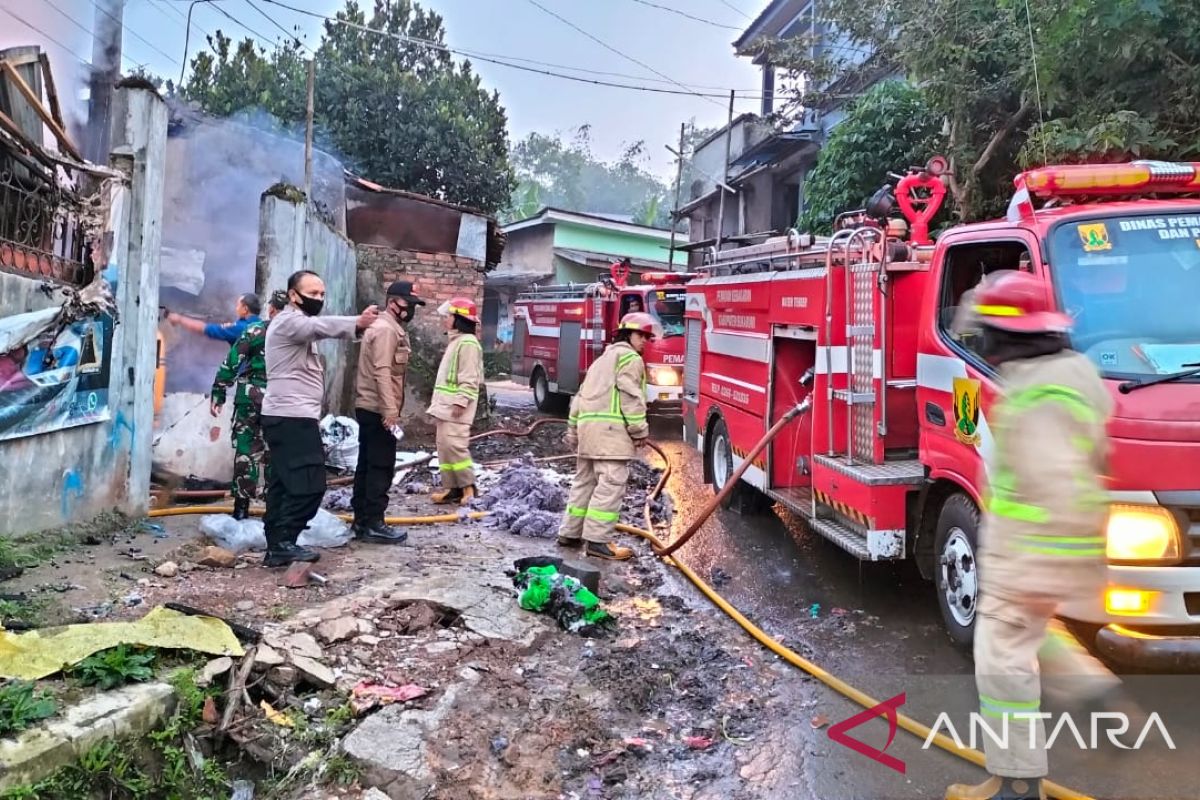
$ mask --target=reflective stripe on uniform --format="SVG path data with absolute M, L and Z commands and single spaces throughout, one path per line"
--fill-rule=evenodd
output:
M 458 462 L 450 463 L 444 463 L 439 465 L 439 471 L 454 472 L 466 470 L 472 468 L 473 464 L 472 459 L 469 458 Z
M 461 395 L 473 400 L 478 399 L 478 391 L 465 387 L 459 387 L 457 381 L 459 356 L 463 346 L 473 346 L 481 349 L 481 345 L 474 339 L 463 338 L 457 342 L 450 361 L 445 384 L 436 385 L 433 390 L 437 393 L 453 395 Z
M 593 519 L 602 522 L 615 522 L 619 521 L 619 512 L 602 511 L 590 508 L 588 508 L 585 513 L 586 518 Z
M 1030 701 L 1005 701 L 980 694 L 980 710 L 983 715 L 1002 719 L 1011 714 L 1019 714 L 1030 715 L 1038 713 L 1040 708 L 1040 701 L 1036 700 Z
M 1045 401 L 1056 402 L 1070 410 L 1077 419 L 1084 422 L 1099 422 L 1099 414 L 1081 393 L 1069 387 L 1058 385 L 1048 384 L 1025 389 L 1006 399 L 1005 405 L 1015 411 L 1027 410 Z
M 569 505 L 567 507 L 567 512 L 570 516 L 582 518 L 587 515 L 587 509 L 575 506 Z

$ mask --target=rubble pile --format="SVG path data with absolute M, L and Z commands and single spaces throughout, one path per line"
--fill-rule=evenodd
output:
M 566 504 L 567 493 L 562 484 L 569 478 L 557 472 L 537 467 L 529 456 L 510 464 L 497 474 L 484 494 L 472 503 L 473 509 L 491 511 L 488 520 L 490 525 L 516 535 L 537 538 L 551 538 L 556 535 Z
M 645 525 L 644 510 L 649 494 L 653 491 L 662 475 L 663 470 L 652 467 L 643 460 L 636 459 L 631 461 L 626 494 L 623 499 L 621 513 L 621 522 L 632 526 L 641 527 Z M 664 492 L 650 504 L 651 518 L 656 526 L 670 523 L 673 512 L 667 492 Z

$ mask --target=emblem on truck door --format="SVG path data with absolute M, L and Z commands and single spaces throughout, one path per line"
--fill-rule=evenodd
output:
M 1094 223 L 1092 224 L 1080 224 L 1077 229 L 1085 252 L 1097 252 L 1110 250 L 1113 248 L 1105 223 Z
M 980 410 L 980 385 L 979 381 L 967 378 L 954 377 L 953 382 L 955 425 L 954 433 L 957 440 L 966 445 L 978 447 L 981 439 L 978 429 Z

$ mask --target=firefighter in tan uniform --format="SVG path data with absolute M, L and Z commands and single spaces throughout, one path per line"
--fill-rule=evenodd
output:
M 479 392 L 484 379 L 482 349 L 475 334 L 479 320 L 476 303 L 466 298 L 454 298 L 438 309 L 445 316 L 449 342 L 437 372 L 432 400 L 427 412 L 436 422 L 436 444 L 442 490 L 432 494 L 432 501 L 439 504 L 455 502 L 465 505 L 475 497 L 475 480 L 469 447 L 470 431 L 476 412 Z
M 621 319 L 614 342 L 588 369 L 580 390 L 572 400 L 568 422 L 567 445 L 577 449 L 577 468 L 557 542 L 564 547 L 585 544 L 585 555 L 612 560 L 627 560 L 634 552 L 611 541 L 626 489 L 630 461 L 636 457 L 636 450 L 648 441 L 645 392 L 645 366 L 641 355 L 647 343 L 657 336 L 657 321 L 647 313 L 630 313 Z
M 980 712 L 994 731 L 1008 727 L 1007 748 L 985 734 L 984 746 L 990 779 L 977 786 L 951 785 L 946 800 L 1039 800 L 1048 769 L 1044 724 L 1038 716 L 1042 693 L 1041 678 L 1071 677 L 1069 699 L 1092 709 L 1116 706 L 1124 701 L 1117 679 L 1078 644 L 1054 617 L 1061 603 L 1102 592 L 1105 586 L 1107 498 L 1104 482 L 1107 450 L 1106 421 L 1113 404 L 1095 368 L 1084 356 L 1067 349 L 1065 336 L 1073 319 L 1049 307 L 1047 286 L 1027 272 L 997 272 L 975 289 L 973 312 L 981 328 L 984 356 L 998 368 L 1003 393 L 989 421 L 996 446 L 987 466 L 988 494 L 979 550 L 980 599 L 973 645 Z

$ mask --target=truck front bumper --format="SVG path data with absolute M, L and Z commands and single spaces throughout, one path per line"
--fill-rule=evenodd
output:
M 1200 628 L 1193 632 L 1164 634 L 1138 631 L 1118 624 L 1110 624 L 1100 629 L 1096 635 L 1096 647 L 1103 656 L 1120 664 L 1157 672 L 1180 672 L 1189 673 L 1200 672 Z
M 650 411 L 657 413 L 668 413 L 677 414 L 682 412 L 682 388 L 678 386 L 661 386 L 647 383 L 645 390 L 645 398 Z

